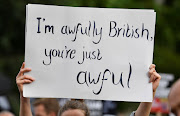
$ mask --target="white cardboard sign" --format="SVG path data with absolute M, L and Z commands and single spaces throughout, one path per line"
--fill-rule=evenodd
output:
M 25 55 L 26 66 L 33 70 L 27 74 L 35 78 L 35 82 L 24 86 L 24 97 L 43 97 L 87 99 L 108 100 L 150 102 L 152 101 L 152 85 L 148 82 L 149 80 L 148 75 L 149 67 L 152 62 L 153 56 L 154 36 L 156 13 L 152 10 L 120 9 L 98 8 L 71 7 L 44 5 L 35 5 L 29 4 L 26 8 L 27 13 L 26 20 L 26 32 Z

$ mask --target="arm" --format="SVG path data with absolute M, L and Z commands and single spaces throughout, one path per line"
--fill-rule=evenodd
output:
M 25 72 L 28 72 L 32 70 L 28 68 L 25 68 L 25 63 L 23 63 L 21 68 L 17 76 L 16 77 L 16 81 L 20 94 L 20 109 L 19 116 L 32 116 L 30 101 L 30 99 L 28 98 L 23 97 L 23 84 L 28 84 L 34 81 L 35 80 L 31 77 L 27 75 L 24 75 Z
M 153 90 L 153 98 L 154 98 L 156 90 L 159 84 L 159 82 L 161 78 L 161 76 L 157 73 L 155 69 L 155 65 L 153 64 L 152 64 L 149 69 L 150 69 L 149 72 L 149 78 L 150 78 L 149 82 L 152 82 Z M 135 114 L 135 116 L 149 116 L 151 110 L 152 102 L 144 102 L 140 103 L 140 104 Z

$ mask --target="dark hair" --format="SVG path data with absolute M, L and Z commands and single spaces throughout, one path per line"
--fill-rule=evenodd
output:
M 41 99 L 36 99 L 34 103 L 33 102 L 33 106 L 35 106 L 35 107 L 39 105 L 43 105 L 47 114 L 52 113 L 50 112 L 55 112 L 56 114 L 57 115 L 60 108 L 59 104 L 57 99 L 53 98 L 39 98 Z
M 78 109 L 84 111 L 85 114 L 83 115 L 88 116 L 90 115 L 89 112 L 88 108 L 85 103 L 78 100 L 72 100 L 67 102 L 66 103 L 62 108 L 61 108 L 59 112 L 59 116 L 61 116 L 63 112 L 64 112 L 71 109 Z

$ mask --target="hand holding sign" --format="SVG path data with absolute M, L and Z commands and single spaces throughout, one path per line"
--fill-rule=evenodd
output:
M 24 61 L 19 72 L 17 76 L 16 77 L 16 81 L 21 97 L 23 94 L 23 85 L 26 84 L 32 83 L 34 80 L 35 79 L 30 76 L 26 75 L 24 75 L 25 72 L 29 72 L 32 70 L 29 68 L 25 68 L 25 63 Z
M 152 65 L 148 68 L 150 69 L 149 72 L 149 78 L 151 79 L 148 81 L 154 83 L 152 84 L 153 86 L 153 94 L 155 95 L 156 90 L 159 85 L 160 79 L 161 81 L 161 76 L 157 73 L 155 69 L 155 65 L 154 64 L 150 64 Z

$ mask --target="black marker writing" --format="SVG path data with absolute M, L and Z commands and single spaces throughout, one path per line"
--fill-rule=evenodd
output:
M 66 48 L 62 50 L 56 49 L 46 49 L 45 47 L 45 52 L 44 50 L 45 56 L 49 59 L 47 60 L 43 60 L 43 64 L 46 65 L 50 65 L 52 62 L 52 58 L 59 57 L 57 58 L 65 59 L 69 58 L 67 59 L 74 59 L 75 58 L 76 50 L 74 49 L 68 49 L 66 45 L 65 47 Z
M 44 27 L 43 26 L 44 30 L 44 33 L 51 32 L 53 35 L 54 33 L 54 26 L 52 25 L 43 25 Z M 43 18 L 43 20 L 41 17 L 37 17 L 38 25 L 38 29 L 37 33 L 41 33 L 40 29 L 41 31 L 41 22 L 46 22 L 45 21 L 45 18 Z M 42 19 L 42 21 L 40 20 Z M 45 23 L 43 23 L 43 24 L 44 24 Z
M 87 26 L 80 23 L 79 23 L 73 27 L 66 25 L 62 26 L 61 30 L 61 34 L 70 35 L 74 35 L 73 40 L 72 38 L 72 42 L 75 42 L 77 40 L 78 36 L 79 34 L 79 36 L 84 35 L 90 37 L 91 40 L 92 38 L 92 42 L 95 44 L 101 43 L 100 42 L 102 38 L 102 27 L 98 28 L 96 25 L 96 23 L 97 22 L 93 21 L 93 25 L 91 21 L 89 21 L 89 25 Z M 98 40 L 97 38 L 98 35 Z
M 100 73 L 98 75 L 96 79 L 92 77 L 95 77 L 97 76 L 93 76 L 91 74 L 91 72 L 85 71 L 80 71 L 77 75 L 77 83 L 80 84 L 86 84 L 89 88 L 91 84 L 96 85 L 100 83 L 101 83 L 101 85 L 97 92 L 96 93 L 94 89 L 93 92 L 96 95 L 100 94 L 102 90 L 104 83 L 104 81 L 106 81 L 110 79 L 111 81 L 112 79 L 112 84 L 116 86 L 120 85 L 119 84 L 124 88 L 123 79 L 123 72 L 120 72 L 119 76 L 116 77 L 114 73 L 115 72 L 110 71 L 109 69 L 105 69 L 104 72 L 98 72 Z M 130 88 L 129 85 L 130 87 L 129 83 L 131 78 L 132 71 L 132 67 L 130 63 L 129 64 L 129 74 L 127 84 L 128 88 Z M 118 80 L 114 78 L 119 78 L 119 81 L 117 82 L 114 80 Z M 101 78 L 103 79 L 100 79 Z
M 110 21 L 109 36 L 110 37 L 120 37 L 118 36 L 122 37 L 133 38 L 138 38 L 146 36 L 146 38 L 147 40 L 151 40 L 152 42 L 153 37 L 150 38 L 152 39 L 149 39 L 149 31 L 146 27 L 145 29 L 145 25 L 146 24 L 142 23 L 142 27 L 141 29 L 139 28 L 134 28 L 134 27 L 132 24 L 131 27 L 128 23 L 123 25 L 124 26 L 119 27 L 118 25 L 117 27 L 117 22 L 115 21 Z
M 96 49 L 98 50 L 88 51 L 83 50 L 82 54 L 82 58 L 79 62 L 78 60 L 78 64 L 83 64 L 84 62 L 84 61 L 89 59 L 90 60 L 96 60 L 94 59 L 99 60 L 103 59 L 101 58 L 103 57 L 99 55 L 101 55 L 100 50 L 101 49 Z M 85 48 L 84 46 L 83 48 Z

